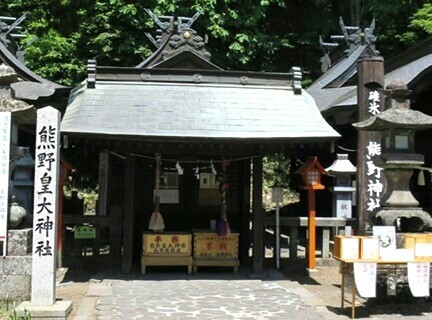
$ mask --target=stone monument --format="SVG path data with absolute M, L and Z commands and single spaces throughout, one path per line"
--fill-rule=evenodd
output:
M 60 120 L 60 112 L 51 107 L 46 107 L 37 111 L 37 119 L 35 157 L 36 161 L 35 171 L 33 220 L 32 277 L 31 302 L 23 302 L 15 309 L 22 316 L 26 310 L 31 313 L 32 319 L 43 318 L 65 319 L 73 306 L 70 301 L 56 301 L 56 264 L 57 244 L 58 193 L 60 158 L 59 154 Z

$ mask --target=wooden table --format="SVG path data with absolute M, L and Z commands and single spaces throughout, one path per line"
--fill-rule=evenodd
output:
M 341 308 L 344 308 L 345 284 L 345 275 L 351 275 L 349 271 L 353 270 L 353 266 L 354 262 L 372 262 L 383 265 L 385 264 L 392 265 L 401 265 L 406 264 L 409 262 L 432 262 L 432 257 L 426 261 L 425 259 L 419 260 L 381 260 L 383 259 L 375 260 L 344 260 L 337 257 L 333 257 L 337 260 L 340 261 L 341 265 Z M 355 310 L 356 288 L 354 278 L 351 283 L 351 290 L 352 294 L 351 305 L 351 318 L 355 318 Z

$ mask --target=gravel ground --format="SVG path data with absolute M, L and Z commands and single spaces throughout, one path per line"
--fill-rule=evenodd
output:
M 410 319 L 432 319 L 432 300 L 429 298 L 412 298 L 408 292 L 408 288 L 404 295 L 399 295 L 395 297 L 377 298 L 364 299 L 357 295 L 356 300 L 356 318 L 363 319 L 393 319 L 397 318 Z M 344 310 L 341 309 L 341 275 L 339 271 L 339 267 L 322 267 L 317 269 L 317 273 L 312 273 L 308 277 L 302 272 L 297 272 L 283 271 L 284 275 L 289 279 L 297 282 L 310 292 L 324 301 L 327 308 L 336 315 L 340 315 L 351 316 L 351 283 L 347 280 L 345 292 L 345 303 Z

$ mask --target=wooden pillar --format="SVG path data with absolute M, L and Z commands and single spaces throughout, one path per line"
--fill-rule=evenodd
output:
M 135 171 L 135 157 L 129 154 L 126 158 L 125 178 L 124 185 L 124 194 L 123 227 L 123 245 L 122 268 L 122 273 L 131 273 L 132 269 L 133 253 L 134 215 L 134 211 Z
M 258 157 L 253 159 L 253 200 L 252 204 L 253 218 L 253 258 L 252 273 L 258 275 L 263 273 L 264 263 L 264 217 L 262 203 L 263 205 L 263 199 L 262 195 L 263 187 L 263 166 L 262 157 Z
M 102 150 L 99 155 L 99 164 L 98 179 L 99 185 L 98 208 L 98 215 L 103 216 L 108 215 L 108 199 L 109 185 L 110 163 L 110 154 L 109 150 Z
M 315 190 L 309 188 L 308 193 L 308 235 L 307 258 L 307 269 L 316 269 L 316 261 L 315 257 L 316 247 L 316 221 L 315 198 Z
M 292 265 L 296 264 L 297 262 L 298 254 L 297 256 L 298 248 L 297 244 L 298 242 L 298 226 L 290 226 L 289 228 L 290 236 L 289 234 L 290 239 L 289 254 L 289 260 Z
M 250 158 L 246 160 L 242 161 L 241 171 L 242 171 L 241 177 L 240 192 L 240 211 L 241 209 L 240 218 L 240 250 L 239 254 L 240 260 L 241 265 L 247 265 L 249 262 L 249 251 L 250 241 L 249 237 L 250 223 L 250 216 L 251 218 L 250 209 L 250 189 L 251 167 L 251 163 Z
M 368 189 L 370 183 L 374 189 L 379 184 L 384 184 L 384 175 L 382 171 L 378 175 L 377 172 L 371 174 L 368 170 L 367 162 L 372 162 L 376 166 L 376 160 L 381 153 L 381 140 L 379 132 L 374 132 L 358 131 L 357 172 L 357 212 L 358 234 L 364 235 L 369 224 L 369 214 L 380 207 L 380 200 L 383 193 L 374 192 L 370 193 Z M 374 57 L 366 57 L 359 59 L 357 64 L 358 76 L 358 121 L 363 121 L 383 111 L 384 109 L 384 96 L 380 91 L 384 86 L 384 58 L 376 56 Z

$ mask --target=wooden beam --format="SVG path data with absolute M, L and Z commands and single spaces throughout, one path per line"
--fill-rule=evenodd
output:
M 107 149 L 100 152 L 99 157 L 99 166 L 98 171 L 99 169 L 98 176 L 99 184 L 98 207 L 98 213 L 100 216 L 104 216 L 108 214 L 108 201 L 109 185 L 110 163 L 110 153 Z
M 250 241 L 249 237 L 250 219 L 250 192 L 251 170 L 251 160 L 247 159 L 242 161 L 241 170 L 241 181 L 239 190 L 240 204 L 240 229 L 239 244 L 240 250 L 239 255 L 241 265 L 249 265 L 249 251 Z
M 263 204 L 263 199 L 262 195 L 263 187 L 263 166 L 262 157 L 257 157 L 253 159 L 253 200 L 252 204 L 253 218 L 253 257 L 252 274 L 259 275 L 263 273 L 264 261 L 264 216 L 262 204 Z
M 135 167 L 135 157 L 127 154 L 126 161 L 124 191 L 124 200 L 123 231 L 123 245 L 122 268 L 122 273 L 131 273 L 132 269 L 133 252 L 134 214 L 134 205 Z

